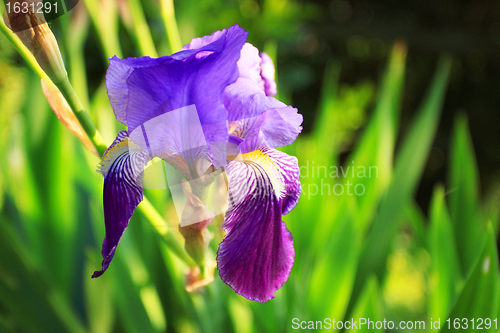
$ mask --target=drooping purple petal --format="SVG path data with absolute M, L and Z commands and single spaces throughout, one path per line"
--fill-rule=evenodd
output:
M 102 250 L 103 261 L 102 262 L 102 270 L 94 272 L 92 276 L 94 278 L 101 276 L 109 266 L 121 237 L 136 207 L 143 199 L 143 191 L 142 184 L 143 168 L 148 163 L 148 158 L 146 154 L 142 152 L 129 140 L 127 132 L 121 131 L 113 143 L 105 153 L 101 165 L 101 171 L 105 177 L 103 198 L 106 236 L 103 243 Z
M 238 72 L 236 64 L 240 56 L 240 51 L 247 37 L 247 33 L 237 25 L 212 35 L 209 43 L 197 49 L 188 48 L 171 56 L 154 59 L 148 58 L 130 59 L 122 60 L 115 57 L 111 61 L 107 76 L 107 88 L 117 119 L 128 126 L 131 132 L 145 123 L 171 111 L 195 105 L 207 142 L 227 142 L 227 112 L 223 104 L 223 93 L 225 88 L 236 80 L 238 76 Z M 149 137 L 150 147 L 140 146 L 145 150 L 152 147 L 164 144 L 161 137 L 157 139 L 154 135 Z M 193 46 L 204 44 L 194 40 Z
M 265 153 L 259 157 L 242 162 L 237 160 L 229 162 L 226 169 L 229 179 L 228 200 L 229 206 L 223 226 L 227 233 L 225 239 L 221 242 L 217 255 L 218 268 L 221 279 L 239 294 L 249 299 L 264 302 L 274 298 L 274 292 L 281 287 L 288 278 L 293 265 L 295 255 L 292 236 L 281 219 L 282 213 L 282 203 L 277 192 L 282 185 L 283 179 L 277 179 L 278 168 L 270 163 L 266 163 Z

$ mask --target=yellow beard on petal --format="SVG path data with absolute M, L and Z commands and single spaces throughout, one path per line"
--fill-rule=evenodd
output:
M 276 162 L 268 155 L 264 152 L 260 150 L 255 150 L 255 151 L 248 153 L 242 155 L 243 161 L 247 163 L 252 162 L 260 166 L 265 172 L 269 178 L 271 182 L 273 188 L 277 197 L 280 198 L 284 197 L 286 192 L 285 189 L 285 185 L 283 177 Z
M 114 143 L 105 153 L 101 161 L 98 171 L 105 176 L 107 173 L 110 167 L 117 158 L 126 152 L 131 152 L 129 153 L 141 151 L 141 148 L 130 139 L 128 138 L 123 138 L 119 141 Z

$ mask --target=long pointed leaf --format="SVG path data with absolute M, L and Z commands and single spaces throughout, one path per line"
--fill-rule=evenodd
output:
M 449 173 L 450 205 L 450 214 L 454 228 L 459 252 L 462 271 L 464 275 L 468 274 L 480 252 L 481 245 L 484 241 L 486 226 L 482 221 L 478 203 L 478 173 L 473 148 L 468 129 L 466 117 L 461 116 L 456 120 L 451 150 L 451 160 Z
M 431 224 L 429 232 L 429 252 L 431 256 L 431 270 L 428 315 L 435 319 L 440 318 L 444 321 L 454 302 L 456 296 L 463 283 L 461 273 L 456 244 L 453 235 L 453 229 L 446 206 L 444 199 L 444 189 L 441 187 L 437 187 L 434 193 L 430 214 Z
M 409 132 L 397 157 L 394 175 L 387 193 L 382 202 L 378 213 L 376 217 L 361 256 L 358 266 L 358 271 L 351 301 L 350 309 L 359 295 L 362 286 L 368 275 L 375 273 L 380 280 L 385 272 L 385 263 L 391 247 L 392 241 L 399 230 L 401 218 L 405 208 L 415 191 L 423 170 L 437 127 L 446 89 L 448 76 L 452 61 L 448 58 L 442 58 L 433 82 L 429 89 L 427 97 L 423 104 L 413 125 Z
M 479 319 L 483 322 L 487 319 L 494 320 L 497 314 L 498 301 L 497 297 L 499 290 L 499 269 L 497 248 L 495 238 L 491 225 L 488 229 L 486 242 L 480 255 L 475 264 L 472 272 L 459 297 L 449 317 L 451 322 L 449 326 L 446 322 L 441 322 L 442 329 L 441 332 L 456 331 L 454 328 L 454 322 L 457 318 L 461 319 L 460 324 L 461 328 L 466 328 L 472 331 L 472 324 L 471 319 L 475 321 L 475 329 L 478 329 Z M 481 324 L 483 330 L 493 332 L 498 330 L 498 323 L 493 323 L 488 330 L 486 324 Z M 465 325 L 463 319 L 466 318 L 467 328 Z

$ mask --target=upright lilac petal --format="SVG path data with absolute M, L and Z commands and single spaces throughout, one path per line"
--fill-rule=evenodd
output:
M 294 142 L 298 135 L 301 131 L 302 115 L 298 114 L 295 108 L 290 106 L 278 109 L 270 109 L 257 116 L 232 122 L 229 125 L 229 134 L 243 139 L 247 139 L 255 135 L 260 131 L 265 139 L 266 145 L 272 148 L 289 145 Z M 254 146 L 252 151 L 258 148 L 258 146 Z
M 183 46 L 182 50 L 190 50 L 199 49 L 213 42 L 218 40 L 223 37 L 223 36 L 226 32 L 226 28 L 222 30 L 216 31 L 211 34 L 211 35 L 200 37 L 193 38 L 190 43 Z
M 262 147 L 268 147 L 265 137 L 262 131 L 258 130 L 252 135 L 247 137 L 239 143 L 238 147 L 241 154 L 244 154 L 253 152 L 258 149 Z
M 241 50 L 241 56 L 237 63 L 239 74 L 238 80 L 234 83 L 227 87 L 224 96 L 224 104 L 228 110 L 229 122 L 244 119 L 256 116 L 269 109 L 286 107 L 286 105 L 271 96 L 276 95 L 276 84 L 274 81 L 274 66 L 270 57 L 264 53 L 259 54 L 258 49 L 247 42 Z
M 248 78 L 244 77 L 239 77 L 237 81 L 226 88 L 224 95 L 224 104 L 228 112 L 228 118 L 229 122 L 249 118 L 259 115 L 267 110 L 272 109 L 282 108 L 286 107 L 286 104 L 272 97 L 266 96 L 264 90 L 259 84 Z
M 267 141 L 270 147 L 281 147 L 286 146 L 294 142 L 302 130 L 303 115 L 299 114 L 297 109 L 289 106 L 285 108 L 269 110 L 264 114 L 261 129 L 265 135 Z
M 102 270 L 94 272 L 92 276 L 94 278 L 101 276 L 109 266 L 121 237 L 136 207 L 143 199 L 143 189 L 141 184 L 144 166 L 148 163 L 148 156 L 142 152 L 137 150 L 129 139 L 127 132 L 121 131 L 113 143 L 104 154 L 101 170 L 105 178 L 104 183 L 104 192 L 103 196 L 105 224 L 106 235 L 103 243 L 102 250 L 103 261 L 102 262 Z
M 265 83 L 261 75 L 261 66 L 262 60 L 256 47 L 249 43 L 245 43 L 241 50 L 240 54 L 240 58 L 237 63 L 239 73 L 239 77 L 247 78 L 251 80 L 264 90 Z
M 217 255 L 218 268 L 221 279 L 239 294 L 249 299 L 264 302 L 274 298 L 274 292 L 281 287 L 288 278 L 293 265 L 295 255 L 292 236 L 281 219 L 282 211 L 282 202 L 280 198 L 283 187 L 283 178 L 279 175 L 279 170 L 270 157 L 261 151 L 248 154 L 243 161 L 234 160 L 228 163 L 226 170 L 229 178 L 228 200 L 229 206 L 223 226 L 227 233 L 225 239 L 221 242 Z
M 277 86 L 275 80 L 275 68 L 272 59 L 265 52 L 261 52 L 260 56 L 262 60 L 261 65 L 261 76 L 264 82 L 264 86 L 265 92 L 267 96 L 276 96 L 277 92 Z
M 275 78 L 275 68 L 272 59 L 265 52 L 259 53 L 258 49 L 249 43 L 246 43 L 241 50 L 241 56 L 238 62 L 239 77 L 244 77 L 250 79 L 257 84 L 264 92 L 266 96 L 275 96 L 277 93 Z

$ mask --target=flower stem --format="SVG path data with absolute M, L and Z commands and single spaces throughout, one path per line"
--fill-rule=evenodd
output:
M 162 217 L 156 210 L 148 199 L 144 197 L 144 199 L 137 207 L 144 217 L 149 221 L 152 226 L 156 231 L 162 238 L 172 251 L 190 267 L 194 267 L 197 265 L 186 252 L 183 247 L 179 243 L 172 235 L 172 233 L 168 231 L 167 225 L 165 221 Z

